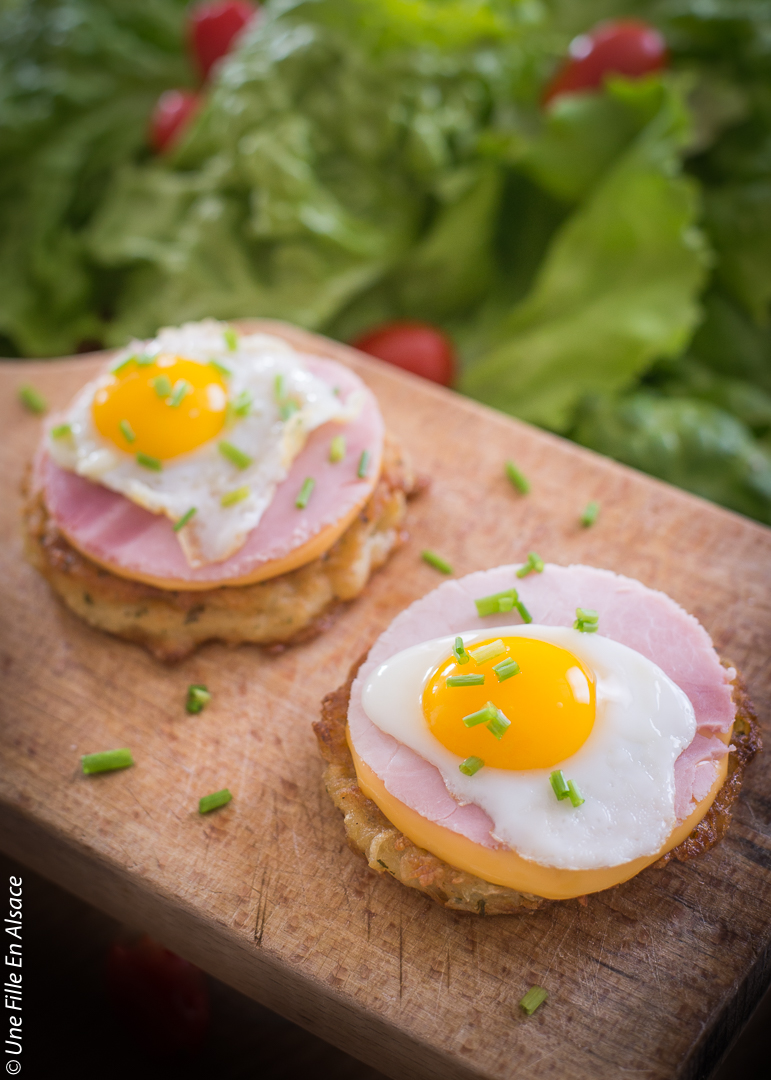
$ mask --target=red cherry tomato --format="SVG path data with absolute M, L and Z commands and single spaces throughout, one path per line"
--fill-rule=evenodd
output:
M 602 24 L 590 33 L 575 38 L 569 48 L 570 57 L 549 84 L 543 96 L 543 103 L 547 104 L 561 94 L 597 89 L 602 86 L 606 75 L 613 73 L 635 78 L 665 68 L 668 58 L 666 43 L 658 30 L 638 19 L 625 19 Z
M 446 386 L 451 385 L 454 377 L 456 362 L 455 352 L 452 343 L 446 335 L 430 324 L 416 321 L 397 321 L 379 327 L 360 336 L 352 343 L 355 348 L 418 375 Z
M 197 1050 L 203 1042 L 208 1031 L 210 1016 L 208 990 L 204 975 L 199 969 L 145 935 L 133 945 L 113 943 L 108 954 L 106 974 L 108 994 L 121 1020 L 143 1045 L 156 1052 L 170 1054 Z
M 181 136 L 185 128 L 200 104 L 199 96 L 192 91 L 179 89 L 165 91 L 159 98 L 151 116 L 149 135 L 149 141 L 154 150 L 159 153 L 169 150 Z
M 230 51 L 237 36 L 259 11 L 257 5 L 246 0 L 212 0 L 212 2 L 202 2 L 193 7 L 188 20 L 190 43 L 201 72 L 202 78 L 206 79 L 215 63 Z

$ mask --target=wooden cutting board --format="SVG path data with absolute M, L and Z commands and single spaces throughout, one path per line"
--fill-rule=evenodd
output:
M 311 729 L 322 696 L 343 681 L 349 665 L 403 607 L 441 583 L 441 575 L 420 560 L 420 549 L 432 547 L 450 561 L 458 575 L 520 559 L 532 548 L 548 561 L 605 566 L 667 592 L 705 623 L 721 653 L 742 667 L 762 717 L 768 717 L 771 692 L 770 530 L 319 337 L 283 327 L 286 338 L 355 367 L 378 396 L 387 421 L 433 485 L 410 509 L 410 539 L 325 635 L 273 657 L 256 648 L 209 645 L 176 667 L 163 667 L 138 648 L 90 630 L 62 608 L 23 558 L 18 523 L 19 485 L 41 426 L 16 403 L 17 386 L 30 381 L 58 408 L 97 370 L 103 356 L 0 365 L 2 571 L 0 848 L 79 896 L 151 935 L 224 981 L 396 1078 L 514 1077 L 602 1080 L 706 1077 L 755 1004 L 771 975 L 771 753 L 752 766 L 728 839 L 698 861 L 647 872 L 617 889 L 519 916 L 484 918 L 449 913 L 368 867 L 346 846 L 341 819 L 322 789 L 320 759 Z M 86 779 L 79 770 L 81 753 L 130 746 L 137 766 L 124 772 Z M 189 683 L 206 683 L 214 695 L 201 716 L 187 716 L 182 705 Z M 226 786 L 235 794 L 231 805 L 207 817 L 197 815 L 198 796 Z M 529 496 L 517 495 L 503 477 L 504 459 L 513 457 L 533 483 Z M 547 987 L 550 1000 L 530 1019 L 516 1005 L 532 983 Z M 598 525 L 582 530 L 578 516 L 590 498 L 603 504 Z

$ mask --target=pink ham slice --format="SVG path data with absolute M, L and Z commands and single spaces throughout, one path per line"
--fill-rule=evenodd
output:
M 64 534 L 84 553 L 113 568 L 117 574 L 130 577 L 138 574 L 180 584 L 223 584 L 251 573 L 267 562 L 283 558 L 352 511 L 368 494 L 380 467 L 385 429 L 376 399 L 353 372 L 334 361 L 317 357 L 305 357 L 308 369 L 339 390 L 342 402 L 354 391 L 362 391 L 365 400 L 358 418 L 344 425 L 329 423 L 315 430 L 292 465 L 286 480 L 278 486 L 274 498 L 242 548 L 227 560 L 194 569 L 189 566 L 168 518 L 153 514 L 115 492 L 58 467 L 45 454 L 37 465 L 38 482 L 43 485 L 47 510 Z M 306 509 L 298 510 L 294 501 L 305 478 L 312 475 L 317 483 Z M 346 440 L 346 458 L 334 464 L 328 460 L 331 437 L 342 432 Z M 357 474 L 360 457 L 364 449 L 370 451 L 369 477 L 361 480 Z
M 352 687 L 348 718 L 351 741 L 360 757 L 379 776 L 390 793 L 427 818 L 489 848 L 501 847 L 491 836 L 492 821 L 480 807 L 472 804 L 459 805 L 446 789 L 439 771 L 422 757 L 376 727 L 365 714 L 361 702 L 363 684 L 371 672 L 387 658 L 415 644 L 447 635 L 504 625 L 519 621 L 509 613 L 478 618 L 473 600 L 515 586 L 536 624 L 572 626 L 577 606 L 597 609 L 601 634 L 638 651 L 658 665 L 686 693 L 694 706 L 698 734 L 675 763 L 675 811 L 679 822 L 686 818 L 695 803 L 706 796 L 716 776 L 716 764 L 728 751 L 716 733 L 729 731 L 735 716 L 730 684 L 736 672 L 722 668 L 707 631 L 667 595 L 650 589 L 635 580 L 593 567 L 547 565 L 543 573 L 516 579 L 516 566 L 499 567 L 445 583 L 403 611 L 375 642 Z

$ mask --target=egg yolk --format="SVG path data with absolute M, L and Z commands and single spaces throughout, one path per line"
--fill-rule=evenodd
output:
M 120 367 L 112 374 L 110 382 L 96 392 L 92 406 L 93 421 L 98 431 L 123 451 L 134 454 L 141 453 L 162 460 L 190 452 L 216 437 L 226 421 L 227 388 L 222 376 L 214 366 L 170 354 L 160 354 L 147 364 L 134 360 Z
M 489 767 L 518 770 L 553 767 L 578 751 L 590 734 L 595 721 L 596 699 L 594 674 L 575 655 L 557 645 L 527 637 L 508 637 L 500 639 L 492 638 L 467 647 L 472 659 L 461 665 L 451 656 L 439 666 L 430 678 L 423 693 L 423 711 L 432 733 L 447 749 L 463 758 L 478 757 Z M 467 727 L 463 719 L 484 709 L 489 701 L 511 723 L 488 726 L 486 719 Z M 479 648 L 501 640 L 505 651 L 478 664 L 472 656 Z M 493 667 L 512 659 L 519 665 L 519 672 L 500 681 Z M 447 685 L 448 677 L 484 675 L 484 684 L 467 686 Z

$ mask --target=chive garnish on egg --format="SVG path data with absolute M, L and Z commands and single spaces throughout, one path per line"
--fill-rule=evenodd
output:
M 226 379 L 231 378 L 233 373 L 231 369 L 217 360 L 215 359 L 209 359 L 209 366 L 213 367 L 216 371 Z
M 35 388 L 30 385 L 24 385 L 18 389 L 18 398 L 21 404 L 30 412 L 36 415 L 41 415 L 47 412 L 48 406 L 45 398 Z
M 534 552 L 529 552 L 526 563 L 516 571 L 516 576 L 521 579 L 533 572 L 540 573 L 544 571 L 544 564 L 540 557 Z
M 461 687 L 482 685 L 485 681 L 485 676 L 482 672 L 477 674 L 467 674 L 448 676 L 445 683 L 449 687 Z
M 511 722 L 500 709 L 495 709 L 496 715 L 486 725 L 489 731 L 493 734 L 496 739 L 500 740 L 510 726 Z
M 125 419 L 120 421 L 119 425 L 119 429 L 124 438 L 128 443 L 132 443 L 136 440 L 136 436 L 128 420 Z
M 186 711 L 190 714 L 199 714 L 210 701 L 212 696 L 205 685 L 201 684 L 191 684 L 188 688 L 187 696 L 185 704 Z
M 141 452 L 136 453 L 136 462 L 143 467 L 153 471 L 162 471 L 162 464 L 161 460 Z
M 87 775 L 127 768 L 134 764 L 133 758 L 129 749 L 125 748 L 102 752 L 82 756 L 81 760 L 83 773 Z
M 295 501 L 295 506 L 300 509 L 305 509 L 307 506 L 315 485 L 315 478 L 309 477 L 305 479 Z
M 491 702 L 487 702 L 483 708 L 462 718 L 463 724 L 468 728 L 476 726 L 480 724 L 488 724 L 496 719 L 498 714 L 498 710 Z
M 505 469 L 506 475 L 512 485 L 522 494 L 527 494 L 531 489 L 530 483 L 513 461 L 507 460 L 505 464 Z
M 122 375 L 130 367 L 137 361 L 137 355 L 133 354 L 126 358 L 111 369 L 111 374 L 118 376 Z
M 221 441 L 218 445 L 221 454 L 240 469 L 244 469 L 248 467 L 252 464 L 253 460 L 250 456 L 232 444 L 226 441 Z
M 346 441 L 344 435 L 336 435 L 332 440 L 330 444 L 329 455 L 329 461 L 332 463 L 338 463 L 344 458 L 346 451 Z
M 470 655 L 466 649 L 461 636 L 457 636 L 452 651 L 454 658 L 459 665 L 464 665 L 470 662 Z
M 234 415 L 243 418 L 249 415 L 253 402 L 252 394 L 249 390 L 245 389 L 238 394 L 232 403 L 232 410 Z
M 299 411 L 299 407 L 295 401 L 290 399 L 282 403 L 279 407 L 279 416 L 282 421 L 286 421 L 293 415 Z
M 173 526 L 173 531 L 178 532 L 190 521 L 197 511 L 197 507 L 191 507 Z
M 249 497 L 250 493 L 250 487 L 246 485 L 232 491 L 226 493 L 221 496 L 220 503 L 221 507 L 229 507 L 238 503 Z
M 53 439 L 61 439 L 70 436 L 72 433 L 72 426 L 68 423 L 64 423 L 54 426 L 50 433 Z
M 229 803 L 232 799 L 232 795 L 227 788 L 203 797 L 199 801 L 199 813 L 204 814 L 208 813 Z
M 449 575 L 454 572 L 452 566 L 444 559 L 436 553 L 428 549 L 421 551 L 421 558 L 428 564 L 443 573 Z
M 569 796 L 569 787 L 562 770 L 556 770 L 551 773 L 549 779 L 556 798 L 561 801 Z
M 484 767 L 484 763 L 483 759 L 472 755 L 459 764 L 459 770 L 467 776 L 472 776 L 482 768 Z
M 172 407 L 179 407 L 184 398 L 193 391 L 193 388 L 187 380 L 181 379 L 177 381 L 169 398 L 167 404 Z
M 568 796 L 574 808 L 576 808 L 583 804 L 585 801 L 573 780 L 568 780 Z
M 224 330 L 223 337 L 226 345 L 229 351 L 235 351 L 238 346 L 238 335 L 236 331 L 233 327 L 229 327 Z
M 153 386 L 158 397 L 165 398 L 171 394 L 172 390 L 172 385 L 167 375 L 162 374 L 155 377 L 152 381 Z
M 145 352 L 134 357 L 135 360 L 138 366 L 144 367 L 152 365 L 155 361 L 157 354 L 150 354 Z
M 503 682 L 513 676 L 520 673 L 520 668 L 517 662 L 513 658 L 509 657 L 493 666 L 493 670 L 497 677 L 499 682 Z
M 278 373 L 274 378 L 274 395 L 276 402 L 280 402 L 284 399 L 285 393 L 285 378 L 282 373 Z
M 519 1005 L 528 1016 L 532 1016 L 535 1011 L 540 1007 L 548 997 L 548 992 L 540 986 L 532 986 L 520 1001 Z
M 600 508 L 599 502 L 595 501 L 591 501 L 587 505 L 582 514 L 580 520 L 580 524 L 585 528 L 593 525 L 597 520 L 599 514 Z
M 471 656 L 477 664 L 482 664 L 506 652 L 506 647 L 501 639 L 497 639 L 489 644 L 469 650 Z

